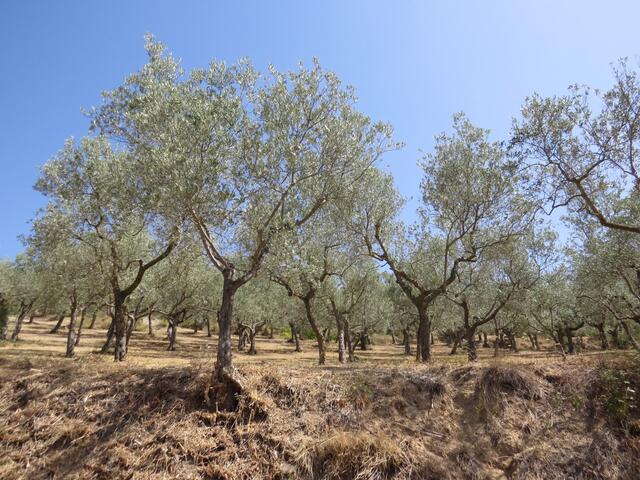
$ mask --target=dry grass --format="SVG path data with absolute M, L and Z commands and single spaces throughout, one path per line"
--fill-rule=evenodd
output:
M 637 357 L 612 354 L 587 354 L 565 360 L 532 352 L 492 360 L 485 355 L 477 365 L 465 365 L 463 356 L 450 358 L 443 346 L 436 349 L 436 361 L 424 367 L 402 357 L 401 347 L 380 343 L 353 365 L 317 367 L 310 343 L 299 357 L 283 340 L 261 340 L 258 356 L 236 355 L 245 390 L 237 412 L 214 412 L 205 404 L 204 393 L 212 364 L 210 338 L 182 333 L 180 348 L 173 356 L 163 350 L 163 338 L 136 333 L 129 362 L 115 365 L 108 357 L 92 354 L 100 340 L 99 330 L 88 334 L 76 360 L 62 359 L 64 335 L 44 335 L 47 324 L 26 325 L 24 341 L 0 347 L 0 479 L 96 478 L 123 479 L 461 479 L 636 478 L 640 468 L 640 417 L 633 392 L 640 388 L 640 373 Z

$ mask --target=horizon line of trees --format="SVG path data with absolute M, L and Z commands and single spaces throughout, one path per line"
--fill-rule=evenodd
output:
M 163 45 L 147 37 L 148 62 L 113 91 L 103 93 L 103 103 L 89 112 L 90 132 L 80 140 L 69 139 L 60 152 L 43 167 L 35 186 L 49 201 L 35 218 L 23 252 L 13 261 L 0 262 L 0 340 L 8 336 L 8 314 L 16 315 L 12 339 L 18 339 L 25 319 L 50 313 L 69 320 L 66 356 L 73 356 L 86 319 L 106 311 L 111 321 L 104 347 L 118 361 L 125 361 L 130 338 L 139 322 L 159 315 L 167 322 L 168 349 L 174 349 L 179 325 L 212 330 L 210 319 L 217 318 L 217 357 L 212 379 L 213 397 L 223 407 L 232 407 L 241 385 L 232 364 L 232 334 L 238 334 L 240 348 L 256 354 L 255 335 L 261 331 L 287 328 L 298 351 L 301 332 L 309 329 L 318 346 L 320 364 L 325 363 L 327 343 L 335 338 L 340 362 L 353 361 L 356 348 L 368 348 L 370 334 L 380 332 L 402 337 L 405 353 L 429 362 L 435 335 L 455 348 L 463 344 L 470 361 L 477 359 L 477 345 L 487 346 L 487 333 L 495 336 L 494 347 L 518 348 L 517 338 L 526 335 L 537 350 L 539 334 L 553 338 L 562 352 L 574 353 L 576 332 L 587 331 L 598 337 L 602 348 L 638 345 L 633 334 L 640 328 L 640 181 L 636 164 L 640 135 L 640 81 L 624 59 L 613 69 L 614 85 L 604 92 L 574 85 L 564 96 L 526 98 L 507 141 L 490 141 L 489 131 L 476 127 L 461 113 L 454 115 L 452 133 L 437 135 L 433 151 L 421 158 L 420 202 L 414 224 L 404 224 L 399 217 L 405 202 L 389 174 L 377 167 L 384 153 L 401 148 L 389 124 L 374 121 L 356 109 L 355 91 L 315 62 L 292 72 L 257 72 L 247 59 L 230 66 L 214 60 L 207 67 L 186 72 Z M 572 242 L 560 246 L 547 215 L 561 208 Z

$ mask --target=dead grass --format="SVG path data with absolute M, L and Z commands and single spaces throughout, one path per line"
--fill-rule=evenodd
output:
M 433 365 L 424 366 L 402 359 L 400 347 L 378 344 L 353 365 L 314 366 L 315 353 L 307 343 L 307 351 L 299 358 L 284 341 L 262 341 L 262 351 L 255 357 L 236 355 L 244 388 L 237 412 L 216 412 L 206 405 L 204 394 L 213 363 L 209 350 L 201 347 L 212 341 L 201 335 L 188 336 L 185 331 L 175 358 L 162 350 L 162 338 L 137 334 L 128 363 L 115 365 L 109 357 L 91 354 L 100 335 L 89 330 L 85 347 L 74 360 L 63 359 L 57 336 L 39 333 L 39 325 L 27 326 L 24 341 L 0 348 L 0 479 L 96 478 L 125 479 L 468 479 L 512 478 L 517 479 L 603 478 L 635 479 L 640 469 L 640 443 L 637 401 L 629 390 L 640 391 L 640 372 L 636 358 L 622 355 L 583 355 L 563 361 L 556 357 L 515 356 L 492 359 L 485 357 L 475 366 L 452 361 L 440 346 Z M 385 361 L 385 357 L 396 352 L 401 360 Z

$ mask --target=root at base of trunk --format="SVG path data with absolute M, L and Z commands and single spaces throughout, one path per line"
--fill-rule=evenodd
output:
M 206 387 L 204 394 L 206 404 L 220 415 L 225 414 L 232 414 L 235 422 L 248 423 L 255 421 L 264 421 L 268 418 L 267 406 L 264 401 L 250 391 L 245 385 L 242 378 L 235 369 L 231 368 L 221 370 L 216 368 L 212 376 L 212 383 Z
M 222 368 L 220 369 L 216 367 L 212 376 L 211 383 L 205 389 L 205 400 L 207 405 L 219 411 L 236 411 L 239 405 L 240 397 L 245 391 L 243 383 L 237 372 L 232 368 Z

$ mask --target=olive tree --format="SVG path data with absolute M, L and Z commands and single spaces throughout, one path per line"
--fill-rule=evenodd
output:
M 368 181 L 368 192 L 359 210 L 355 227 L 360 233 L 368 254 L 390 268 L 396 281 L 418 313 L 417 355 L 420 361 L 430 360 L 431 321 L 427 310 L 438 297 L 442 296 L 456 279 L 460 268 L 465 264 L 474 263 L 485 249 L 510 241 L 530 225 L 533 219 L 531 206 L 521 197 L 515 164 L 507 157 L 500 143 L 488 141 L 488 131 L 473 126 L 463 114 L 454 116 L 453 135 L 442 134 L 436 138 L 435 152 L 424 157 L 420 164 L 424 175 L 421 184 L 422 202 L 418 212 L 419 222 L 408 227 L 398 224 L 394 219 L 402 203 L 391 185 L 391 180 L 381 175 Z
M 603 92 L 587 87 L 572 86 L 566 95 L 546 97 L 535 94 L 527 98 L 522 108 L 522 117 L 514 122 L 511 144 L 513 154 L 526 160 L 525 167 L 529 171 L 531 191 L 539 195 L 540 201 L 550 210 L 566 206 L 574 213 L 587 216 L 607 228 L 635 234 L 640 234 L 640 180 L 637 161 L 640 145 L 640 84 L 637 71 L 629 68 L 624 59 L 613 70 L 613 87 Z
M 159 225 L 154 216 L 148 213 L 149 207 L 139 201 L 139 186 L 133 174 L 131 157 L 128 152 L 114 149 L 104 137 L 86 137 L 79 144 L 69 139 L 61 151 L 43 167 L 35 188 L 49 198 L 48 209 L 66 220 L 68 239 L 82 243 L 89 249 L 99 271 L 109 284 L 113 305 L 113 324 L 115 336 L 115 361 L 125 360 L 127 349 L 126 337 L 127 325 L 126 301 L 140 284 L 146 272 L 169 255 L 176 242 L 176 230 L 173 226 Z
M 246 61 L 230 66 L 213 60 L 207 68 L 185 73 L 176 59 L 166 52 L 162 45 L 149 38 L 147 45 L 149 61 L 140 71 L 128 77 L 122 86 L 105 94 L 104 104 L 93 113 L 93 124 L 100 133 L 124 145 L 132 154 L 137 170 L 136 180 L 144 192 L 157 199 L 157 210 L 168 219 L 187 219 L 197 231 L 209 260 L 223 277 L 222 299 L 218 317 L 218 347 L 213 386 L 241 388 L 233 378 L 231 336 L 234 297 L 239 288 L 256 276 L 276 236 L 292 236 L 328 204 L 338 201 L 345 186 L 357 182 L 383 152 L 391 147 L 389 125 L 375 123 L 355 109 L 354 90 L 342 86 L 335 74 L 323 70 L 315 61 L 313 68 L 281 73 L 272 68 L 262 76 Z M 223 395 L 222 404 L 233 404 L 233 397 Z

